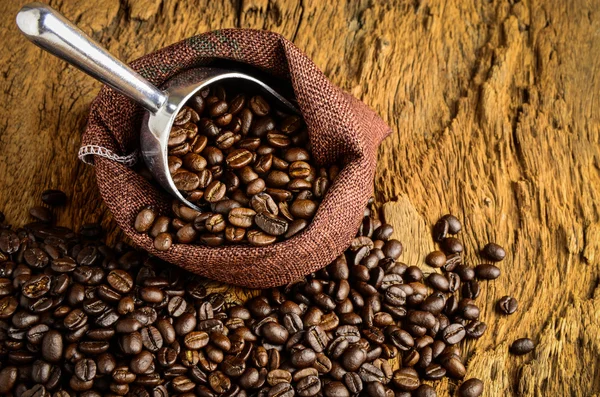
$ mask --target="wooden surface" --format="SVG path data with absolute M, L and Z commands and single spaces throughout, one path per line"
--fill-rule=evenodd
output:
M 138 0 L 54 0 L 50 2 L 121 59 L 130 60 L 188 36 L 215 28 L 232 27 L 266 28 L 283 34 L 303 49 L 332 80 L 376 109 L 395 131 L 381 146 L 375 192 L 387 220 L 397 226 L 397 236 L 405 246 L 404 262 L 419 265 L 432 247 L 428 226 L 447 211 L 457 214 L 464 222 L 463 238 L 469 263 L 477 264 L 477 249 L 492 239 L 508 248 L 501 278 L 485 287 L 480 299 L 488 332 L 481 340 L 465 345 L 469 355 L 468 375 L 485 380 L 485 396 L 600 396 L 600 78 L 600 2 L 587 0 L 509 1 L 424 0 L 327 2 L 314 1 L 252 0 L 222 1 Z M 25 41 L 17 32 L 13 19 L 22 1 L 0 1 L 0 90 L 0 207 L 14 225 L 26 221 L 25 208 L 38 202 L 42 189 L 61 188 L 72 197 L 70 208 L 60 213 L 60 223 L 76 227 L 82 223 L 100 220 L 116 237 L 115 227 L 96 190 L 93 169 L 79 162 L 76 155 L 89 104 L 101 85 Z M 509 342 L 524 335 L 539 341 L 535 353 L 520 358 L 507 355 Z M 495 301 L 508 293 L 520 300 L 519 312 L 504 319 L 493 312 Z M 445 380 L 435 384 L 441 396 L 452 395 L 456 383 Z

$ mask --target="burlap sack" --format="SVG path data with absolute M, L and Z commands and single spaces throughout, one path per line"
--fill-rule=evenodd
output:
M 312 222 L 304 232 L 288 240 L 267 247 L 233 246 L 211 248 L 202 246 L 175 244 L 166 252 L 155 251 L 151 237 L 136 232 L 132 226 L 137 213 L 144 206 L 153 205 L 162 213 L 169 214 L 171 197 L 148 182 L 129 167 L 135 160 L 143 109 L 112 89 L 104 87 L 92 104 L 80 154 L 83 160 L 95 164 L 98 187 L 103 198 L 120 227 L 136 245 L 169 262 L 207 278 L 246 287 L 263 288 L 285 284 L 324 267 L 345 250 L 354 236 L 362 218 L 365 205 L 371 195 L 378 145 L 390 131 L 389 127 L 367 106 L 331 83 L 306 55 L 285 38 L 270 32 L 240 29 L 230 29 L 211 32 L 192 37 L 134 61 L 130 66 L 158 87 L 172 76 L 186 69 L 209 64 L 216 59 L 231 60 L 251 65 L 269 74 L 289 81 L 308 128 L 314 158 L 320 166 L 336 162 L 344 166 L 322 202 Z

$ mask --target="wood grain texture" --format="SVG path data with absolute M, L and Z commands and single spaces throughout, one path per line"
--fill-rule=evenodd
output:
M 216 28 L 247 27 L 273 30 L 296 42 L 334 82 L 376 109 L 395 131 L 381 146 L 375 184 L 377 201 L 405 247 L 404 262 L 421 266 L 424 257 L 433 247 L 428 226 L 445 212 L 456 213 L 463 221 L 467 261 L 476 265 L 478 249 L 491 240 L 504 245 L 509 251 L 500 279 L 487 285 L 480 299 L 488 332 L 481 340 L 464 345 L 469 357 L 468 374 L 485 380 L 485 396 L 600 396 L 600 78 L 600 2 L 587 0 L 464 1 L 460 0 L 362 1 L 338 2 L 266 0 L 207 1 L 150 0 L 54 0 L 49 2 L 119 57 L 128 61 L 191 35 Z M 24 209 L 37 202 L 42 189 L 61 188 L 71 196 L 71 206 L 59 213 L 60 223 L 76 227 L 89 221 L 101 221 L 113 239 L 119 234 L 96 189 L 92 168 L 79 163 L 76 156 L 89 104 L 101 86 L 80 72 L 34 47 L 18 34 L 13 19 L 23 0 L 0 2 L 0 37 L 3 43 L 0 64 L 0 206 L 10 223 L 19 224 L 28 220 Z M 521 358 L 507 355 L 510 341 L 527 335 L 539 342 L 535 353 Z M 501 317 L 492 310 L 496 301 L 508 293 L 520 301 L 520 310 L 512 317 Z M 446 380 L 435 384 L 440 396 L 453 395 L 456 383 Z M 243 299 L 248 292 L 217 285 L 235 299 Z

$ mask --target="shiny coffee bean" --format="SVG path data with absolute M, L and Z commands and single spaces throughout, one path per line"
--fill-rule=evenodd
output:
M 500 246 L 494 243 L 489 243 L 484 246 L 481 252 L 482 256 L 491 261 L 496 262 L 502 261 L 505 258 L 506 254 L 505 250 Z
M 483 382 L 476 378 L 472 378 L 463 382 L 460 386 L 457 391 L 457 395 L 460 397 L 478 397 L 482 394 L 484 389 Z
M 529 353 L 535 349 L 535 344 L 531 339 L 527 338 L 521 338 L 514 341 L 510 347 L 510 353 L 517 355 L 523 355 Z
M 497 310 L 503 314 L 509 315 L 515 313 L 518 307 L 518 303 L 516 299 L 512 297 L 508 296 L 503 296 L 497 303 Z

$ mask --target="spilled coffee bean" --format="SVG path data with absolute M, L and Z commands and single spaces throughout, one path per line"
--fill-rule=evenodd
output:
M 458 346 L 463 340 L 480 338 L 487 329 L 475 300 L 483 288 L 477 279 L 494 279 L 500 270 L 492 263 L 473 267 L 463 263 L 462 244 L 455 236 L 462 228 L 456 217 L 446 216 L 435 226 L 443 250 L 427 255 L 426 264 L 439 270 L 429 274 L 399 261 L 405 248 L 392 237 L 394 228 L 380 220 L 369 205 L 356 237 L 348 249 L 327 267 L 286 286 L 267 290 L 240 305 L 229 302 L 222 294 L 209 292 L 206 281 L 120 242 L 109 248 L 100 239 L 101 229 L 88 224 L 79 234 L 53 225 L 42 209 L 33 211 L 37 221 L 14 231 L 4 224 L 0 229 L 0 251 L 5 259 L 0 262 L 0 323 L 3 332 L 0 341 L 0 394 L 37 396 L 104 395 L 162 396 L 174 395 L 235 396 L 436 396 L 434 388 L 423 382 L 449 377 L 461 382 L 467 371 Z M 229 198 L 216 202 L 208 214 L 200 214 L 188 208 L 177 207 L 182 225 L 175 238 L 193 240 L 200 232 L 207 242 L 222 242 L 225 237 L 262 245 L 276 241 L 280 236 L 293 235 L 306 226 L 315 208 L 281 205 L 279 189 L 287 177 L 275 172 L 271 178 L 274 187 L 259 193 L 243 204 Z M 215 91 L 213 97 L 199 96 L 193 103 L 216 116 L 211 123 L 199 121 L 207 134 L 221 135 L 217 122 L 224 124 L 227 112 L 244 115 L 253 110 L 244 107 L 245 97 L 234 97 L 226 108 L 225 91 Z M 145 208 L 136 221 L 136 228 L 155 235 L 155 247 L 167 248 L 172 243 L 171 222 Z M 290 182 L 307 175 L 308 153 L 294 147 L 280 159 L 292 165 Z M 459 383 L 458 396 L 475 397 L 483 393 L 483 383 L 476 378 Z M 246 152 L 235 152 L 228 161 L 246 172 L 239 179 L 252 178 L 259 171 L 248 169 Z M 285 138 L 262 128 L 270 127 L 270 119 L 252 128 L 274 145 L 287 145 Z M 526 338 L 515 341 L 511 347 L 512 354 L 525 354 L 535 349 L 532 341 Z M 516 299 L 507 296 L 498 301 L 498 310 L 509 315 L 517 309 Z M 224 162 L 230 154 L 211 150 L 206 157 L 206 164 Z M 260 161 L 260 173 L 272 167 L 285 168 L 274 157 Z M 254 98 L 251 106 L 269 118 L 268 102 Z M 199 159 L 188 156 L 179 165 L 194 168 L 204 164 Z M 299 129 L 302 121 L 285 120 L 283 131 Z M 227 151 L 230 136 L 223 137 L 216 148 Z M 179 121 L 196 119 L 191 111 L 178 115 Z M 392 369 L 388 359 L 399 359 L 403 367 Z M 222 187 L 214 183 L 210 195 L 220 196 Z M 63 203 L 61 194 L 52 193 L 56 198 L 44 202 Z M 186 134 L 195 134 L 195 127 L 185 126 Z

